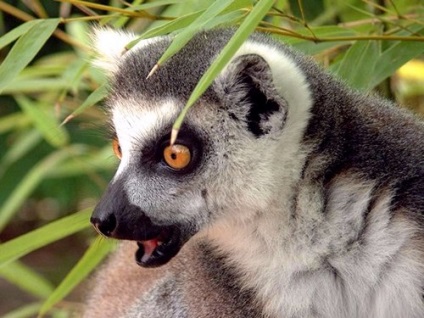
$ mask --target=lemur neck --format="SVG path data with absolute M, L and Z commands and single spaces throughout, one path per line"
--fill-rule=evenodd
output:
M 310 268 L 318 268 L 318 257 L 308 255 L 305 248 L 298 249 L 297 245 L 301 244 L 295 237 L 291 211 L 282 211 L 270 206 L 269 210 L 262 213 L 257 213 L 256 218 L 247 223 L 235 225 L 221 224 L 210 230 L 209 236 L 219 252 L 223 254 L 228 264 L 239 276 L 241 289 L 253 290 L 257 301 L 271 317 L 280 312 L 285 303 L 290 301 L 291 278 L 298 272 L 302 272 Z M 309 306 L 307 299 L 304 304 L 296 304 L 295 307 Z

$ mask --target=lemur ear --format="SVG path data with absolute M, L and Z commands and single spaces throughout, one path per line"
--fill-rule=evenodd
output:
M 287 103 L 285 99 L 279 95 L 275 87 L 272 72 L 270 66 L 260 55 L 254 54 L 248 54 L 239 56 L 232 60 L 221 75 L 216 82 L 216 86 L 221 97 L 231 117 L 236 120 L 244 121 L 248 130 L 257 138 L 265 135 L 277 133 L 281 130 L 285 122 L 287 111 Z
M 114 73 L 118 68 L 119 62 L 126 50 L 125 49 L 126 45 L 136 38 L 136 35 L 129 32 L 102 27 L 97 27 L 92 29 L 91 36 L 92 42 L 94 49 L 96 52 L 96 57 L 93 62 L 94 65 L 109 73 Z

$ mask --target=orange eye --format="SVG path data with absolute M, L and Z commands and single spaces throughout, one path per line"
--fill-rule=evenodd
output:
M 115 155 L 120 159 L 122 158 L 122 154 L 120 145 L 118 139 L 116 137 L 112 140 L 112 144 L 113 150 Z
M 165 147 L 163 153 L 163 158 L 167 165 L 172 168 L 176 170 L 180 170 L 185 168 L 186 167 L 187 167 L 191 160 L 191 154 L 189 148 L 183 145 L 179 144 L 173 144 L 175 145 Z

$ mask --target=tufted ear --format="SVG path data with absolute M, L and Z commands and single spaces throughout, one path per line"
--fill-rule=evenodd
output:
M 279 95 L 274 84 L 274 80 L 270 66 L 260 55 L 254 54 L 247 54 L 239 56 L 232 60 L 221 75 L 216 81 L 218 89 L 231 117 L 235 120 L 244 121 L 248 130 L 257 138 L 265 135 L 278 133 L 283 127 L 285 122 L 288 106 L 286 101 L 283 97 Z
M 91 36 L 92 42 L 94 49 L 96 52 L 96 57 L 92 64 L 109 73 L 114 73 L 118 68 L 119 62 L 125 52 L 125 46 L 137 37 L 137 36 L 132 33 L 103 27 L 97 27 L 92 29 Z

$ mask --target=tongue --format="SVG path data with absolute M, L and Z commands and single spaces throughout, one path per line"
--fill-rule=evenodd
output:
M 141 260 L 142 262 L 146 262 L 150 257 L 158 245 L 158 239 L 153 239 L 151 240 L 139 242 L 143 245 L 144 251 L 144 255 L 143 255 Z

